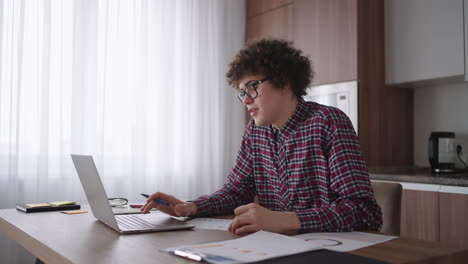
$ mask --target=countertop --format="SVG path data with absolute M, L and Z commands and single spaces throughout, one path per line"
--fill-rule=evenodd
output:
M 432 173 L 430 168 L 422 167 L 369 167 L 369 173 L 371 180 L 383 180 L 387 181 L 408 182 L 412 183 L 435 184 L 454 186 L 468 186 L 468 170 L 466 170 L 454 173 Z

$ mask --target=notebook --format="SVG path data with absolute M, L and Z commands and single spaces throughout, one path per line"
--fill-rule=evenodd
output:
M 17 203 L 16 205 L 16 209 L 27 213 L 42 212 L 55 211 L 76 210 L 80 209 L 80 205 L 76 204 L 57 205 L 45 204 L 43 205 L 45 206 L 33 206 L 33 204 L 21 203 Z
M 182 221 L 173 218 L 169 216 L 161 215 L 161 217 L 145 217 L 145 215 L 114 215 L 111 207 L 108 202 L 108 198 L 93 159 L 92 156 L 80 155 L 76 155 L 72 154 L 71 156 L 93 214 L 95 218 L 122 234 L 133 233 L 151 232 L 172 230 L 187 229 L 193 228 L 194 226 Z

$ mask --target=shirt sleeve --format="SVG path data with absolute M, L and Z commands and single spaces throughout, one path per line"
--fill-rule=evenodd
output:
M 230 173 L 227 181 L 224 185 L 223 188 L 210 195 L 203 196 L 193 201 L 197 207 L 197 216 L 204 216 L 228 214 L 232 214 L 234 209 L 239 206 L 252 202 L 255 194 L 255 185 L 254 185 L 252 165 L 253 161 L 249 136 L 252 126 L 252 121 L 247 127 L 245 131 L 235 164 Z
M 339 110 L 335 110 L 336 112 L 331 114 L 336 116 L 329 120 L 322 120 L 326 123 L 322 138 L 328 139 L 323 142 L 322 150 L 327 157 L 330 179 L 330 191 L 333 198 L 331 203 L 317 208 L 313 208 L 295 211 L 301 223 L 301 232 L 308 232 L 316 231 L 329 232 L 338 232 L 358 230 L 371 230 L 376 231 L 380 230 L 382 223 L 382 215 L 381 210 L 374 197 L 366 165 L 362 157 L 359 141 L 357 136 L 348 117 Z

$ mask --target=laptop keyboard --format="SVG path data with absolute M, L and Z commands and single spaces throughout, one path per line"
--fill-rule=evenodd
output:
M 119 227 L 123 227 L 123 229 L 132 230 L 151 229 L 158 228 L 158 226 L 152 224 L 146 221 L 135 215 L 116 215 L 116 219 L 119 226 Z

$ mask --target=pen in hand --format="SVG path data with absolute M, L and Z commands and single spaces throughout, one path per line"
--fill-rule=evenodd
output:
M 160 204 L 167 206 L 169 206 L 169 202 L 165 201 L 166 200 L 158 199 L 159 198 L 153 200 L 153 201 Z M 147 194 L 142 193 L 140 194 L 146 198 L 149 198 L 149 195 Z

